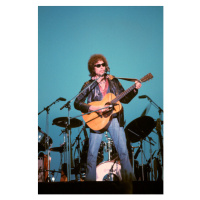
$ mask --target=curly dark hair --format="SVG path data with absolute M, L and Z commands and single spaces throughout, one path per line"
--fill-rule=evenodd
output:
M 108 66 L 108 63 L 105 57 L 101 54 L 95 54 L 91 56 L 88 62 L 88 69 L 90 73 L 90 74 L 88 75 L 92 77 L 96 75 L 94 69 L 94 64 L 101 60 L 105 63 L 105 69 L 106 67 L 105 71 L 107 72 L 111 70 L 110 69 Z

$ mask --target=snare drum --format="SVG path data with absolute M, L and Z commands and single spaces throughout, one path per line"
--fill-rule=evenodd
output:
M 107 161 L 103 162 L 96 167 L 96 181 L 120 181 L 122 180 L 121 173 L 121 166 L 119 162 L 117 161 L 118 162 L 110 161 Z

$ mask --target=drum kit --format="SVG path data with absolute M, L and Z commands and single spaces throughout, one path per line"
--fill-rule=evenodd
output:
M 127 140 L 127 145 L 131 162 L 135 176 L 138 181 L 143 181 L 162 180 L 162 169 L 161 159 L 153 156 L 156 151 L 152 154 L 151 146 L 154 146 L 155 141 L 150 137 L 147 136 L 152 132 L 154 128 L 158 126 L 156 121 L 152 117 L 148 116 L 143 116 L 136 119 L 131 122 L 125 127 L 125 131 Z M 107 132 L 104 132 L 106 140 L 101 142 L 99 150 L 97 159 L 96 176 L 96 181 L 122 181 L 121 173 L 121 169 L 120 160 L 112 139 L 109 137 Z M 77 136 L 75 140 L 71 145 L 71 169 L 70 173 L 75 175 L 75 181 L 84 181 L 85 177 L 86 169 L 87 155 L 89 144 L 89 139 L 87 133 L 86 128 L 81 120 L 74 118 L 70 120 L 70 128 L 73 129 L 78 127 L 83 126 L 81 130 Z M 38 181 L 47 182 L 53 181 L 54 177 L 54 173 L 61 173 L 61 177 L 60 182 L 64 182 L 68 181 L 67 170 L 68 166 L 65 159 L 63 163 L 63 153 L 65 153 L 70 146 L 65 142 L 58 147 L 52 147 L 53 140 L 44 132 L 38 127 L 39 138 L 38 143 L 38 152 L 40 152 L 39 157 L 41 157 L 42 152 L 48 150 L 52 152 L 60 153 L 60 167 L 62 168 L 57 171 L 53 170 L 49 170 L 47 163 L 49 162 L 46 155 L 42 155 L 44 159 L 43 170 L 40 168 L 38 172 Z M 54 119 L 52 124 L 64 128 L 66 128 L 68 123 L 68 117 L 60 117 L 55 119 Z M 143 145 L 144 141 L 150 144 L 150 159 L 144 164 L 143 158 L 144 156 Z M 85 139 L 81 141 L 80 135 L 83 130 Z M 141 152 L 141 164 L 140 166 L 137 157 Z M 73 159 L 73 152 L 75 156 L 75 152 L 79 152 L 77 158 Z M 131 146 L 135 143 L 140 143 L 140 146 Z M 62 134 L 66 133 L 66 129 L 60 131 Z M 104 161 L 104 158 L 107 153 L 108 160 Z M 154 159 L 154 176 L 153 173 L 153 157 Z M 52 175 L 52 179 L 49 178 L 49 171 Z M 137 149 L 136 153 L 133 152 Z M 50 161 L 51 159 L 49 155 Z M 149 140 L 148 142 L 147 137 Z
M 75 174 L 75 181 L 84 181 L 86 169 L 87 151 L 88 151 L 89 141 L 86 129 L 82 121 L 78 119 L 87 113 L 71 118 L 70 116 L 71 102 L 79 96 L 93 84 L 98 81 L 100 77 L 86 87 L 78 94 L 61 107 L 60 110 L 64 108 L 68 109 L 68 117 L 61 117 L 54 119 L 52 125 L 55 125 L 64 128 L 61 132 L 64 142 L 60 147 L 51 147 L 52 141 L 48 133 L 48 118 L 50 107 L 54 104 L 60 101 L 65 101 L 67 100 L 61 97 L 46 107 L 40 112 L 37 114 L 39 115 L 44 111 L 46 111 L 46 133 L 38 129 L 41 136 L 38 142 L 38 148 L 40 158 L 44 158 L 43 161 L 43 165 L 39 163 L 42 159 L 38 159 L 38 178 L 39 178 L 42 173 L 42 178 L 37 181 L 45 181 L 49 182 L 50 180 L 49 171 L 53 176 L 55 172 L 61 173 L 61 181 L 71 181 L 71 174 Z M 133 171 L 137 180 L 145 181 L 146 180 L 150 180 L 150 171 L 151 173 L 151 180 L 162 180 L 163 150 L 161 131 L 161 113 L 164 111 L 147 96 L 143 95 L 138 98 L 147 98 L 153 106 L 154 105 L 159 111 L 160 117 L 155 121 L 151 116 L 142 116 L 132 121 L 125 127 L 125 131 L 127 140 L 127 145 L 129 152 L 129 156 L 133 167 Z M 108 137 L 107 132 L 105 132 L 106 142 L 102 142 L 98 154 L 96 172 L 97 176 L 96 181 L 110 181 L 121 180 L 121 167 L 119 158 L 113 143 L 112 139 Z M 61 158 L 60 162 L 62 167 L 58 171 L 50 170 L 50 151 L 59 152 Z M 159 148 L 157 156 L 160 156 L 154 160 L 154 176 L 153 173 L 153 160 L 155 152 L 152 155 L 152 146 L 154 146 L 153 142 L 155 143 L 152 138 L 147 136 L 152 132 L 154 128 L 156 128 L 156 132 L 159 138 Z M 145 155 L 143 149 L 143 143 L 147 141 L 150 145 L 150 158 L 145 165 L 143 159 Z M 71 137 L 72 133 L 71 130 L 81 126 L 83 126 L 74 143 L 71 143 Z M 74 160 L 71 154 L 77 150 L 79 156 Z M 141 154 L 141 167 L 137 160 L 136 160 L 140 152 Z M 80 134 L 83 130 L 85 138 L 81 143 Z M 108 153 L 108 160 L 104 162 L 104 153 Z M 140 141 L 140 145 L 136 147 L 131 146 L 132 144 Z M 45 159 L 45 155 L 40 151 L 47 151 L 46 160 Z M 134 154 L 134 148 L 138 148 L 137 152 Z M 131 79 L 127 81 L 134 81 L 137 79 Z M 108 105 L 113 108 L 114 105 Z M 64 156 L 64 162 L 62 159 Z

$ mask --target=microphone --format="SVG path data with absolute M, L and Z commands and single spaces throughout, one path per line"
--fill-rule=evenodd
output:
M 107 72 L 106 72 L 101 76 L 107 76 Z
M 61 97 L 56 100 L 57 101 L 66 101 L 66 99 Z
M 146 98 L 148 96 L 144 95 L 142 95 L 137 98 Z

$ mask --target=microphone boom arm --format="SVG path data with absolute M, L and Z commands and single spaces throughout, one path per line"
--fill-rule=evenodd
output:
M 98 78 L 90 84 L 85 88 L 78 94 L 69 101 L 59 109 L 61 110 L 65 107 L 69 107 L 69 105 L 73 100 L 79 96 L 89 87 L 93 84 L 100 78 L 103 76 L 104 76 L 104 74 Z
M 43 111 L 47 111 L 48 112 L 50 107 L 54 104 L 60 101 L 61 98 L 58 98 L 57 100 L 52 103 L 48 106 L 46 107 L 40 112 L 37 114 L 40 115 Z M 63 97 L 63 99 L 64 99 L 64 98 Z

